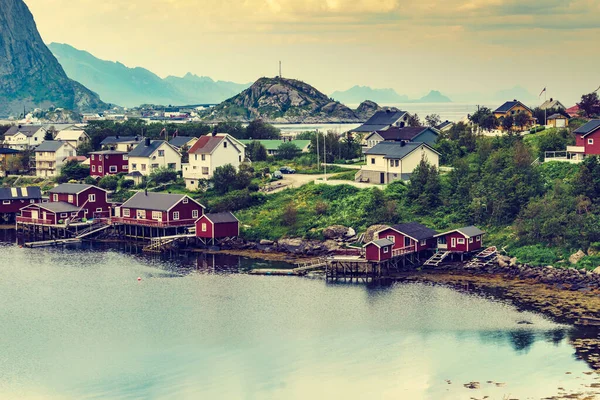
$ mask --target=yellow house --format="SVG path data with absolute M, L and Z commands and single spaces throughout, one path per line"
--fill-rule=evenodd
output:
M 506 102 L 492 113 L 498 120 L 502 120 L 507 116 L 511 116 L 514 118 L 517 114 L 521 113 L 525 113 L 529 117 L 529 121 L 522 129 L 528 129 L 536 123 L 535 118 L 533 118 L 533 113 L 531 109 L 519 101 L 515 99 L 515 100 Z M 498 129 L 503 131 L 502 123 L 500 122 Z
M 547 126 L 549 126 L 555 128 L 564 128 L 568 127 L 569 123 L 569 119 L 563 115 L 558 113 L 557 113 L 547 117 Z
M 7 148 L 0 148 L 0 176 L 4 176 L 7 170 L 14 167 L 14 165 L 11 165 L 11 161 L 20 157 L 20 153 L 18 150 Z
M 356 175 L 354 180 L 362 182 L 368 182 L 378 184 L 386 184 L 398 180 L 408 180 L 423 158 L 434 167 L 439 167 L 439 153 L 425 143 L 415 142 L 382 142 L 377 144 L 373 147 L 365 151 L 366 163 Z

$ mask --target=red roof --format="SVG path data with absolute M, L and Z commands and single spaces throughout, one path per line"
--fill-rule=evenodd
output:
M 68 161 L 75 160 L 79 162 L 83 162 L 87 160 L 87 157 L 83 156 L 70 156 L 65 159 Z
M 577 116 L 580 110 L 579 106 L 577 105 L 574 106 L 569 108 L 565 110 L 567 114 L 568 114 L 572 117 L 573 117 Z
M 202 153 L 207 154 L 212 152 L 225 137 L 226 136 L 220 135 L 215 136 L 211 135 L 204 135 L 199 138 L 196 142 L 190 149 L 188 153 L 192 154 L 197 153 Z

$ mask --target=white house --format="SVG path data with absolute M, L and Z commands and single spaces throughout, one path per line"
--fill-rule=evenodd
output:
M 9 128 L 5 134 L 4 143 L 5 147 L 17 150 L 28 150 L 33 148 L 43 142 L 47 131 L 42 125 L 16 125 Z
M 439 167 L 439 153 L 427 144 L 418 142 L 380 142 L 372 148 L 365 151 L 366 163 L 357 173 L 355 177 L 356 181 L 376 183 L 377 184 L 386 184 L 398 180 L 409 180 L 412 173 L 423 159 L 435 167 Z
M 181 154 L 174 147 L 164 140 L 151 140 L 147 137 L 143 142 L 137 145 L 128 155 L 128 169 L 130 173 L 135 172 L 139 172 L 143 175 L 148 176 L 154 170 L 158 168 L 166 168 L 181 171 Z
M 57 141 L 45 141 L 35 149 L 36 176 L 45 178 L 58 176 L 63 165 L 68 157 L 72 157 L 76 155 L 76 150 L 72 145 L 67 142 Z
M 84 130 L 76 129 L 69 129 L 65 130 L 62 130 L 58 132 L 54 138 L 54 140 L 67 142 L 77 149 L 82 144 L 89 141 L 91 139 Z
M 214 133 L 199 138 L 189 151 L 189 164 L 183 165 L 183 176 L 188 190 L 198 190 L 198 180 L 211 178 L 216 168 L 230 163 L 237 170 L 246 157 L 245 150 L 246 146 L 229 134 L 223 133 Z

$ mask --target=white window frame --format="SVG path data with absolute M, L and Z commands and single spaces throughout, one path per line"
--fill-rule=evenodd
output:
M 91 167 L 91 171 L 93 172 L 97 172 L 96 171 L 95 165 L 92 165 Z
M 58 201 L 58 194 L 53 194 L 53 200 L 54 202 Z
M 477 242 L 480 242 L 481 240 L 481 236 L 477 236 L 476 239 Z
M 2 204 L 4 205 L 11 204 L 11 200 L 3 200 Z
M 178 211 L 174 211 L 176 212 L 173 212 L 173 220 L 179 220 L 180 216 L 180 213 Z
M 198 218 L 199 214 L 198 210 L 196 209 L 194 210 L 192 210 L 192 218 Z
M 386 245 L 383 249 L 383 253 L 389 253 L 389 247 L 387 246 Z
M 385 237 L 387 238 L 387 239 L 394 243 L 396 242 L 396 237 L 393 235 L 389 235 Z
M 98 166 L 98 172 L 101 173 L 103 172 L 102 166 Z
M 136 213 L 136 218 L 139 219 L 146 219 L 146 210 L 137 210 Z
M 473 243 L 473 237 L 470 237 L 469 239 L 469 243 Z
M 202 223 L 201 226 L 201 231 L 203 232 L 207 232 L 207 228 L 208 228 L 206 223 Z
M 587 144 L 592 145 L 594 144 L 594 139 L 592 138 L 588 138 Z
M 152 219 L 155 220 L 162 220 L 162 212 L 160 211 L 152 211 Z
M 60 218 L 64 218 L 68 217 L 68 213 L 61 213 L 60 216 Z
M 129 208 L 125 208 L 121 210 L 123 211 L 123 217 L 130 217 L 130 210 Z
M 113 165 L 112 164 L 109 168 L 109 172 L 112 173 L 116 173 L 117 171 L 117 166 Z
M 88 202 L 91 202 L 92 203 L 96 201 L 96 197 L 95 194 L 89 194 L 88 197 Z
M 461 245 L 462 243 L 464 246 L 465 242 L 465 238 L 457 238 L 457 244 Z
M 73 203 L 74 199 L 73 195 L 71 194 L 68 195 L 68 201 L 66 202 L 70 203 Z
M 427 241 L 425 240 L 421 240 L 420 243 L 421 246 L 425 246 L 427 243 Z
M 188 204 L 189 200 L 187 197 L 184 197 L 182 203 L 184 204 Z
M 96 208 L 96 212 L 99 213 L 103 212 L 103 209 L 101 208 Z

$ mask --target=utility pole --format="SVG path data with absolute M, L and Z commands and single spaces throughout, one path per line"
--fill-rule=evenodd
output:
M 282 64 L 280 60 L 279 63 L 279 78 L 282 79 Z
M 324 147 L 324 181 L 327 181 L 327 173 L 326 171 L 327 163 L 326 154 L 327 156 L 326 147 L 326 139 L 327 135 L 324 135 L 324 141 L 323 139 Z
M 320 130 L 316 129 L 316 145 L 317 163 L 317 167 L 319 173 L 320 171 L 320 164 L 319 145 L 319 131 Z

